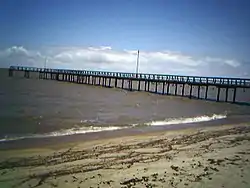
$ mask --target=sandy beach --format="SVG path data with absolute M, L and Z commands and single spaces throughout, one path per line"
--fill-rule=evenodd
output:
M 229 125 L 225 126 L 200 128 L 177 131 L 160 132 L 137 136 L 131 136 L 102 140 L 91 141 L 83 143 L 77 142 L 43 148 L 36 148 L 23 150 L 16 150 L 0 151 L 1 160 L 0 163 L 0 188 L 16 187 L 20 188 L 33 187 L 42 187 L 82 188 L 130 187 L 186 187 L 200 187 L 213 188 L 217 187 L 234 188 L 250 187 L 250 127 L 247 123 L 235 126 Z

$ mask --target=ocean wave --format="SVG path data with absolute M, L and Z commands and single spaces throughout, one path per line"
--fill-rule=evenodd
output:
M 223 119 L 227 118 L 227 115 L 223 114 L 214 114 L 211 116 L 206 116 L 206 115 L 194 117 L 182 118 L 174 118 L 166 119 L 162 121 L 153 121 L 142 124 L 133 124 L 133 126 L 145 125 L 150 126 L 159 126 L 170 125 L 181 124 L 194 123 L 210 121 L 215 120 Z
M 68 129 L 61 130 L 42 134 L 30 134 L 19 136 L 6 136 L 1 139 L 0 137 L 0 142 L 4 142 L 18 140 L 33 138 L 42 138 L 55 137 L 71 135 L 80 134 L 91 133 L 95 132 L 110 131 L 135 127 L 146 126 L 159 126 L 170 125 L 181 124 L 194 123 L 203 122 L 221 119 L 227 118 L 227 115 L 219 114 L 214 114 L 211 116 L 204 116 L 206 115 L 201 116 L 185 118 L 166 119 L 162 121 L 153 121 L 145 123 L 139 124 L 133 124 L 129 126 L 111 126 L 107 127 L 87 126 Z
M 89 126 L 91 127 L 86 127 L 76 128 L 66 129 L 52 132 L 41 134 L 29 134 L 21 136 L 14 136 L 8 137 L 10 136 L 5 136 L 5 138 L 0 139 L 0 142 L 4 142 L 18 140 L 26 139 L 31 138 L 42 138 L 55 137 L 71 135 L 80 134 L 90 133 L 97 132 L 108 131 L 112 131 L 127 128 L 129 127 L 119 127 L 115 126 L 105 127 L 101 127 Z

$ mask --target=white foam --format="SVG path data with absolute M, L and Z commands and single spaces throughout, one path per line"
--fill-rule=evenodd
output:
M 41 134 L 29 134 L 21 136 L 11 137 L 6 137 L 2 139 L 0 139 L 0 142 L 2 142 L 18 140 L 30 138 L 41 138 L 54 137 L 65 136 L 69 135 L 82 134 L 94 132 L 109 131 L 117 130 L 127 128 L 129 127 L 117 127 L 113 126 L 105 127 L 97 127 L 91 126 L 89 127 L 85 127 L 68 129 L 57 131 Z
M 185 118 L 165 119 L 167 120 L 159 121 L 154 121 L 146 123 L 145 124 L 145 125 L 150 126 L 159 126 L 166 125 L 183 124 L 192 123 L 203 122 L 215 120 L 222 119 L 226 118 L 228 116 L 221 114 L 214 114 L 211 116 L 201 116 Z

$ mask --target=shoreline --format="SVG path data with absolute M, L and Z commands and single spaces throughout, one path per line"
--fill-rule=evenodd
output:
M 28 138 L 17 140 L 0 142 L 0 150 L 14 150 L 19 149 L 42 148 L 48 148 L 59 145 L 63 142 L 64 144 L 68 143 L 72 144 L 76 142 L 87 142 L 97 140 L 107 139 L 111 139 L 119 137 L 134 136 L 138 136 L 165 131 L 172 131 L 189 129 L 198 128 L 202 129 L 208 127 L 215 127 L 223 125 L 229 125 L 249 123 L 250 121 L 250 115 L 241 115 L 239 116 L 231 117 L 227 117 L 227 118 L 208 121 L 192 123 L 175 124 L 171 125 L 157 126 L 150 126 L 134 127 L 116 130 L 108 131 L 104 131 L 88 133 L 68 135 L 62 136 L 56 136 L 40 138 Z
M 64 188 L 73 187 L 160 187 L 205 187 L 223 187 L 232 188 L 237 187 L 242 188 L 249 187 L 250 183 L 250 128 L 249 124 L 198 127 L 194 127 L 189 129 L 153 132 L 138 135 L 96 140 L 86 142 L 80 141 L 72 143 L 67 143 L 58 147 L 26 149 L 3 151 L 0 152 L 0 187 L 10 187 L 14 186 L 19 187 L 60 187 Z

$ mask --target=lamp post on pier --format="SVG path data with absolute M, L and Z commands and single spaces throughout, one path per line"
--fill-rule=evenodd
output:
M 139 49 L 137 55 L 136 69 L 136 78 L 138 78 L 139 68 Z
M 45 57 L 44 65 L 44 69 L 46 69 L 47 65 L 47 57 Z

